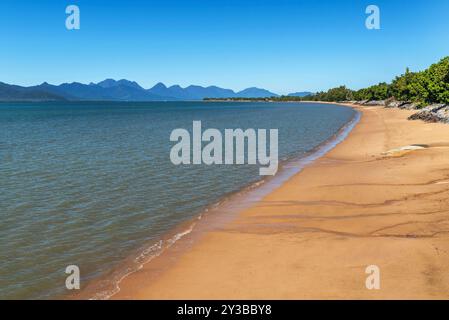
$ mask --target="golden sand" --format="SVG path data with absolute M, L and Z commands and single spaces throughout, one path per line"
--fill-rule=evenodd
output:
M 241 212 L 235 219 L 205 233 L 186 250 L 170 258 L 162 256 L 123 280 L 120 285 L 121 291 L 112 298 L 119 299 L 356 299 L 449 298 L 449 125 L 407 121 L 410 111 L 372 107 L 361 107 L 362 119 L 345 141 L 251 207 Z M 365 268 L 371 264 L 380 267 L 380 290 L 368 290 L 365 285 Z

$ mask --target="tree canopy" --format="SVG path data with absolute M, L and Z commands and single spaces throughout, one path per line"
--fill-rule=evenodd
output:
M 341 86 L 313 94 L 303 97 L 286 96 L 266 98 L 262 99 L 258 98 L 230 98 L 225 100 L 274 101 L 320 101 L 337 102 L 353 100 L 362 101 L 366 101 L 393 99 L 400 101 L 414 102 L 421 106 L 436 103 L 442 103 L 449 104 L 449 57 L 445 57 L 425 70 L 418 72 L 412 72 L 407 68 L 404 74 L 398 76 L 389 83 L 383 82 L 369 87 L 354 91 L 345 86 Z M 208 100 L 224 100 L 222 99 L 205 99 Z
M 389 98 L 393 98 L 400 101 L 408 101 L 417 103 L 421 105 L 436 103 L 449 103 L 449 57 L 445 57 L 437 63 L 432 65 L 426 70 L 419 72 L 412 72 L 407 68 L 404 74 L 397 77 L 389 84 L 385 82 L 355 91 L 347 89 L 343 86 L 331 89 L 326 92 L 320 92 L 312 96 L 305 97 L 303 100 L 341 101 L 346 93 L 346 100 L 384 100 Z

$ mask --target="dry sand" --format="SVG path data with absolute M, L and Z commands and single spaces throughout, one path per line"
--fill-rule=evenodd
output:
M 407 121 L 410 111 L 372 107 L 363 107 L 361 120 L 346 140 L 329 153 L 306 168 L 256 204 L 240 213 L 236 218 L 215 229 L 206 232 L 187 249 L 175 255 L 163 255 L 120 282 L 121 291 L 112 298 L 119 299 L 385 299 L 422 298 L 426 299 L 449 298 L 449 125 Z M 365 286 L 365 267 L 376 264 L 380 269 L 381 290 L 368 290 Z

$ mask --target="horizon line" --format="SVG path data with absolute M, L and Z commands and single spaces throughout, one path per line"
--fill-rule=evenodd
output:
M 119 79 L 109 78 L 104 78 L 106 79 L 96 82 L 90 82 L 70 81 L 72 82 L 66 81 L 59 83 L 51 83 L 46 81 L 36 84 L 28 85 L 24 85 L 12 83 L 4 82 L 0 80 L 0 83 L 13 86 L 17 86 L 25 88 L 35 87 L 43 85 L 62 86 L 60 85 L 69 84 L 96 85 L 98 85 L 102 82 L 106 81 L 111 80 L 115 82 L 125 81 L 137 84 L 140 87 L 145 90 L 150 90 L 157 86 L 157 85 L 162 84 L 166 88 L 178 87 L 182 89 L 186 89 L 190 87 L 213 88 L 218 88 L 232 91 L 235 93 L 239 93 L 248 89 L 254 89 L 265 90 L 280 96 L 292 94 L 297 93 L 315 93 L 319 91 L 307 90 L 303 89 L 299 89 L 285 94 L 281 94 L 273 91 L 273 90 L 262 87 L 252 86 L 247 87 L 240 90 L 225 87 L 221 87 L 217 85 L 204 85 L 192 84 L 185 86 L 178 84 L 166 85 L 164 82 L 160 81 L 150 87 L 146 88 L 136 81 L 123 78 Z

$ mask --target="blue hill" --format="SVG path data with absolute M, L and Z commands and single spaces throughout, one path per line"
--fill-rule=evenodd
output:
M 0 100 L 6 101 L 29 100 L 46 100 L 95 101 L 147 101 L 200 100 L 207 98 L 254 98 L 277 97 L 278 95 L 265 89 L 253 87 L 245 89 L 239 92 L 215 86 L 202 87 L 194 84 L 184 88 L 178 85 L 167 87 L 164 83 L 159 83 L 149 89 L 145 89 L 136 82 L 123 79 L 119 80 L 107 79 L 97 83 L 84 84 L 79 82 L 65 83 L 58 85 L 49 84 L 45 82 L 37 86 L 25 87 L 11 85 L 0 82 Z
M 310 92 L 304 91 L 306 92 L 297 92 L 288 94 L 288 96 L 297 97 L 303 97 L 313 95 L 313 94 L 314 93 Z

